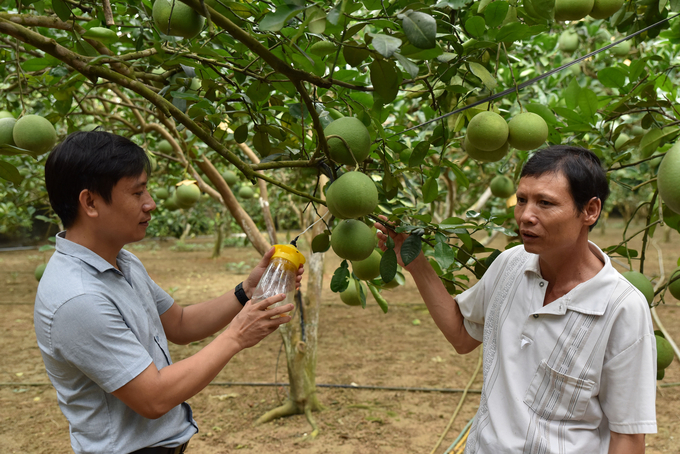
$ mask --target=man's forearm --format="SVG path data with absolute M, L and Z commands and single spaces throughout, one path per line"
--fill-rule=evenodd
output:
M 439 328 L 458 353 L 464 354 L 473 350 L 481 343 L 469 335 L 464 326 L 464 319 L 457 303 L 447 290 L 425 256 L 421 254 L 406 268 L 412 275 L 420 293 L 433 319 Z
M 173 317 L 177 324 L 176 326 L 166 328 L 166 333 L 169 339 L 174 343 L 182 345 L 201 340 L 216 333 L 230 323 L 233 318 L 237 315 L 242 308 L 234 294 L 234 289 L 216 298 L 200 303 L 184 307 L 179 307 L 181 313 L 179 317 Z
M 611 431 L 611 434 L 609 450 L 609 454 L 643 454 L 645 451 L 645 434 L 624 434 Z

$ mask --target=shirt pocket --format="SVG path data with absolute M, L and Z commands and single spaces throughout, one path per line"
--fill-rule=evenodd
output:
M 546 420 L 580 420 L 584 416 L 591 398 L 595 384 L 592 380 L 582 379 L 563 374 L 548 366 L 544 359 L 540 365 L 525 395 L 524 402 L 540 417 Z

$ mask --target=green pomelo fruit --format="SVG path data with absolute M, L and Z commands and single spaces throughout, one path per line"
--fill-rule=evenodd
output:
M 337 48 L 333 42 L 327 41 L 320 41 L 315 43 L 309 48 L 309 52 L 313 54 L 318 56 L 323 57 L 336 52 Z
M 105 44 L 109 44 L 117 42 L 119 38 L 115 31 L 102 27 L 92 27 L 83 34 L 83 37 L 101 42 Z
M 80 130 L 86 132 L 90 132 L 97 128 L 100 125 L 94 124 L 88 124 L 86 125 L 82 126 Z
M 14 118 L 13 114 L 11 112 L 2 110 L 4 111 L 0 111 L 0 119 L 7 118 Z
M 496 150 L 490 151 L 485 151 L 479 149 L 469 142 L 467 135 L 465 136 L 463 147 L 464 149 L 469 156 L 474 159 L 481 162 L 496 162 L 500 160 L 507 154 L 509 147 L 508 141 Z
M 630 138 L 627 134 L 623 133 L 620 133 L 615 142 L 614 147 L 618 152 L 624 144 L 628 141 L 630 140 Z
M 350 281 L 346 290 L 340 293 L 340 297 L 342 301 L 346 304 L 350 306 L 362 306 L 362 300 L 359 292 L 359 288 L 361 288 L 365 296 L 367 296 L 367 289 L 366 285 L 354 279 L 350 279 Z
M 630 52 L 631 48 L 631 44 L 630 40 L 628 40 L 613 46 L 610 50 L 610 51 L 613 55 L 623 57 L 623 56 L 627 56 Z
M 327 198 L 327 203 L 331 204 L 336 211 L 340 214 L 342 219 L 348 219 L 357 218 L 372 213 L 378 205 L 378 192 L 376 186 L 371 178 L 362 172 L 352 171 L 344 174 L 331 184 Z
M 222 173 L 223 180 L 224 179 L 228 186 L 232 186 L 236 184 L 239 180 L 238 176 L 234 172 L 230 170 L 227 170 Z
M 663 369 L 658 369 L 657 372 L 657 380 L 662 380 L 664 378 L 665 374 L 665 370 Z
M 177 0 L 156 0 L 153 5 L 152 14 L 154 22 L 157 28 L 166 35 L 183 37 L 190 39 L 198 35 L 202 30 L 204 23 L 204 17 L 200 15 L 189 6 Z M 172 18 L 170 16 L 172 11 Z
M 163 207 L 170 211 L 174 211 L 180 208 L 178 204 L 177 205 L 176 194 L 174 191 L 164 202 Z
M 515 193 L 515 189 L 513 181 L 508 177 L 504 175 L 498 175 L 491 180 L 490 187 L 491 192 L 494 196 L 506 199 L 510 197 Z
M 243 199 L 249 199 L 253 198 L 255 194 L 254 193 L 253 189 L 247 186 L 243 186 L 241 187 L 240 187 L 238 192 L 238 196 Z
M 169 191 L 165 188 L 157 188 L 154 192 L 154 197 L 159 200 L 164 200 L 168 199 L 169 195 Z
M 370 256 L 366 259 L 359 261 L 352 261 L 352 270 L 356 277 L 362 280 L 370 280 L 378 278 L 380 275 L 380 263 L 382 256 L 377 250 L 373 250 Z
M 335 218 L 340 219 L 344 219 L 334 203 L 335 198 L 331 195 L 333 191 L 333 185 L 331 184 L 328 188 L 326 192 L 326 204 L 329 211 Z M 330 197 L 330 202 L 329 200 Z
M 503 146 L 507 141 L 509 132 L 508 125 L 504 119 L 499 114 L 489 111 L 483 111 L 474 116 L 469 123 L 467 128 L 466 137 L 473 146 L 478 149 L 484 151 L 492 151 L 497 150 Z
M 554 17 L 556 21 L 572 21 L 579 20 L 587 16 L 593 8 L 594 0 L 555 0 Z
M 162 140 L 157 144 L 159 152 L 166 154 L 171 154 L 173 151 L 172 145 L 166 140 Z
M 13 131 L 16 121 L 13 117 L 11 118 L 0 118 L 0 145 L 7 145 L 16 146 L 13 138 Z
M 178 187 L 175 192 L 175 196 L 177 205 L 181 208 L 187 209 L 195 205 L 200 198 L 201 192 L 197 185 L 192 183 L 193 184 L 184 184 Z
M 659 167 L 657 178 L 657 184 L 659 195 L 665 204 L 674 212 L 680 214 L 680 142 L 676 142 L 666 153 Z
M 605 19 L 610 17 L 622 7 L 624 0 L 595 0 L 593 7 L 589 14 L 592 18 L 597 19 Z
M 398 270 L 394 278 L 390 282 L 386 283 L 383 280 L 379 286 L 383 289 L 390 290 L 405 284 L 405 279 L 402 272 L 402 268 L 398 265 Z M 382 279 L 379 280 L 382 281 Z
M 44 264 L 39 264 L 36 268 L 34 272 L 34 275 L 37 281 L 40 281 L 43 275 L 46 268 L 46 264 L 42 263 Z
M 674 358 L 674 352 L 672 347 L 669 341 L 663 337 L 659 336 L 655 336 L 656 340 L 657 352 L 657 369 L 660 370 L 666 369 L 672 362 Z
M 680 300 L 680 266 L 674 270 L 669 279 L 670 284 L 668 286 L 668 290 L 675 299 Z M 674 281 L 673 281 L 674 278 L 679 278 Z
M 654 290 L 652 285 L 650 281 L 642 274 L 636 271 L 628 271 L 621 274 L 645 296 L 647 303 L 651 305 L 654 297 Z
M 39 155 L 47 152 L 51 150 L 57 141 L 57 136 L 54 126 L 46 118 L 36 115 L 26 115 L 17 120 L 13 130 L 13 138 L 17 147 L 31 151 Z
M 340 221 L 337 226 L 333 229 L 331 237 L 331 246 L 333 250 L 340 258 L 352 261 L 358 261 L 363 260 L 369 257 L 373 251 L 375 246 L 375 233 L 367 225 L 360 221 L 351 219 Z
M 354 117 L 343 117 L 334 121 L 324 129 L 324 133 L 327 138 L 331 160 L 339 164 L 350 165 L 357 165 L 366 159 L 370 153 L 371 140 L 369 131 L 359 119 Z M 336 137 L 328 139 L 328 136 L 340 136 L 343 140 Z M 344 142 L 351 148 L 350 152 Z
M 549 132 L 547 124 L 541 116 L 531 112 L 524 112 L 512 118 L 508 124 L 509 133 L 508 138 L 509 145 L 517 149 L 525 151 L 533 150 L 544 144 L 548 137 Z
M 579 37 L 577 33 L 571 30 L 566 30 L 559 35 L 558 44 L 559 49 L 565 52 L 569 53 L 573 52 L 578 48 L 579 42 Z
M 316 253 L 320 253 L 325 252 L 330 248 L 330 238 L 328 234 L 324 232 L 314 237 L 311 244 L 312 252 Z

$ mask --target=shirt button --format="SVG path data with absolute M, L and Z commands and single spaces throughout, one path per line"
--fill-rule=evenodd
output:
M 544 285 L 544 282 L 540 282 L 539 285 L 541 287 L 545 286 Z
M 539 315 L 537 314 L 533 314 L 533 316 L 535 319 L 539 318 Z

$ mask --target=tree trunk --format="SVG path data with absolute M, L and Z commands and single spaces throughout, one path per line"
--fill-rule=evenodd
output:
M 276 230 L 269 206 L 267 184 L 264 180 L 258 179 L 257 183 L 260 190 L 260 197 L 259 201 L 261 206 L 266 227 L 271 244 L 276 244 L 278 243 Z M 245 144 L 238 144 L 239 148 L 243 151 L 254 164 L 259 164 L 261 159 Z
M 283 341 L 286 354 L 290 386 L 288 398 L 283 405 L 268 412 L 258 419 L 258 423 L 265 423 L 281 417 L 297 414 L 305 414 L 309 423 L 312 427 L 311 439 L 320 432 L 311 412 L 323 409 L 316 393 L 316 373 L 318 326 L 319 312 L 323 287 L 324 253 L 310 253 L 306 254 L 309 259 L 305 265 L 306 274 L 308 280 L 306 297 L 303 298 L 301 292 L 296 293 L 297 308 L 293 315 L 293 321 L 279 328 Z M 312 235 L 319 234 L 326 228 L 324 222 L 319 222 L 312 228 Z M 318 211 L 321 216 L 328 210 L 324 206 Z

